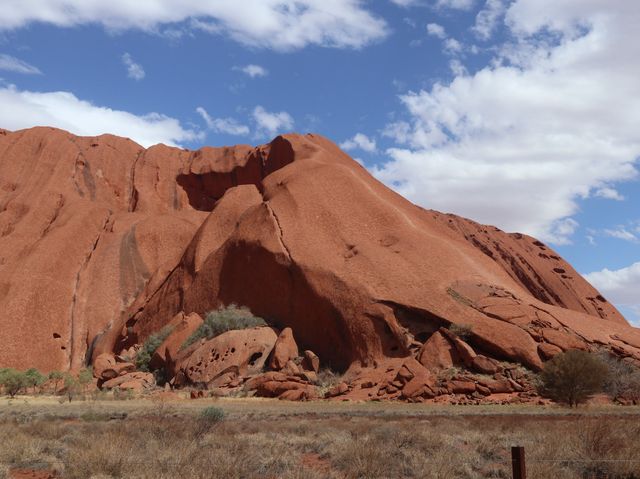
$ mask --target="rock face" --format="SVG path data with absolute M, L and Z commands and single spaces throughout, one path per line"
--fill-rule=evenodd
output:
M 292 327 L 297 347 L 315 352 L 326 367 L 359 372 L 345 394 L 424 400 L 442 393 L 475 395 L 506 389 L 513 393 L 519 380 L 502 375 L 495 360 L 519 363 L 535 370 L 560 350 L 602 348 L 640 362 L 640 332 L 629 326 L 617 310 L 551 249 L 528 235 L 510 234 L 456 216 L 420 209 L 384 186 L 331 142 L 317 135 L 286 135 L 260 147 L 240 146 L 191 151 L 159 145 L 146 150 L 129 140 L 108 135 L 84 139 L 49 127 L 13 132 L 0 131 L 0 301 L 3 346 L 0 350 L 0 366 L 75 369 L 92 360 L 106 366 L 104 353 L 123 355 L 168 324 L 232 303 L 245 305 L 279 330 Z M 221 345 L 193 348 L 189 357 L 172 358 L 182 337 L 168 340 L 155 359 L 163 365 L 167 354 L 193 382 L 209 382 L 221 371 L 204 363 Z M 459 362 L 470 371 L 498 375 L 496 385 L 463 375 L 444 385 L 437 382 L 433 372 Z M 260 385 L 265 394 L 282 396 L 284 385 Z M 297 365 L 288 358 L 278 365 L 293 373 Z M 310 396 L 305 385 L 295 391 L 284 396 Z M 458 327 L 469 332 L 463 339 L 452 333 Z M 263 384 L 296 382 L 271 378 Z M 389 371 L 375 372 L 390 360 Z

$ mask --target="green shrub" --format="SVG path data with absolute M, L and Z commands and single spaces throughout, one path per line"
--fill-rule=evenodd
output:
M 149 364 L 152 357 L 156 350 L 169 335 L 173 328 L 169 326 L 166 326 L 158 332 L 149 336 L 143 344 L 142 348 L 138 352 L 136 356 L 136 366 L 139 371 L 150 372 Z
M 12 398 L 28 385 L 28 381 L 25 373 L 12 368 L 7 368 L 0 371 L 0 382 L 4 387 L 6 393 Z
M 199 415 L 199 419 L 211 423 L 216 423 L 222 421 L 224 418 L 224 411 L 218 407 L 210 406 L 205 408 L 201 411 Z
M 35 368 L 31 368 L 24 372 L 26 385 L 28 387 L 32 387 L 36 388 L 40 386 L 45 382 L 47 378 L 43 375 Z
M 61 371 L 51 371 L 48 376 L 48 379 L 54 381 L 54 394 L 57 394 L 59 388 L 59 384 L 62 379 L 63 381 L 64 375 Z
M 71 402 L 74 397 L 76 397 L 80 387 L 80 385 L 76 377 L 69 373 L 64 373 L 64 381 L 65 393 L 69 402 Z
M 87 386 L 92 383 L 93 379 L 93 372 L 92 367 L 87 367 L 89 368 L 84 368 L 80 370 L 78 377 L 78 382 L 84 392 L 86 392 Z
M 208 312 L 203 323 L 185 342 L 182 346 L 182 350 L 201 339 L 210 339 L 223 333 L 230 330 L 234 330 L 252 328 L 258 326 L 265 326 L 266 322 L 261 318 L 253 315 L 249 309 L 245 307 L 240 307 L 234 304 L 225 307 L 221 307 L 216 310 Z
M 557 355 L 546 363 L 543 370 L 539 376 L 542 394 L 559 402 L 567 404 L 572 408 L 584 402 L 592 395 L 601 391 L 608 375 L 608 367 L 597 355 L 579 350 L 569 350 Z
M 224 412 L 221 408 L 210 406 L 203 409 L 198 416 L 194 425 L 194 436 L 199 437 L 205 434 L 224 419 Z

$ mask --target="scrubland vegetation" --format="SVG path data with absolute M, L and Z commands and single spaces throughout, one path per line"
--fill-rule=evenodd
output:
M 221 307 L 216 310 L 210 311 L 206 314 L 203 324 L 186 340 L 182 347 L 185 348 L 201 339 L 210 339 L 227 331 L 251 328 L 259 326 L 267 326 L 266 320 L 252 314 L 248 308 L 232 304 L 228 305 L 230 306 Z
M 307 403 L 289 404 L 278 401 L 219 400 L 212 401 L 137 401 L 59 404 L 26 406 L 19 403 L 0 407 L 0 436 L 11 439 L 0 446 L 0 477 L 14 465 L 55 470 L 64 478 L 289 478 L 430 478 L 449 479 L 510 477 L 510 445 L 522 445 L 526 448 L 529 478 L 579 479 L 590 478 L 633 479 L 640 477 L 640 426 L 636 408 L 612 408 L 575 415 L 558 408 L 536 410 L 519 407 L 484 408 L 468 407 L 435 407 L 400 405 L 388 409 L 384 404 Z

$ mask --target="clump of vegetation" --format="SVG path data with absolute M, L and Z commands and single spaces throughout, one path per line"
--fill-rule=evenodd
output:
M 27 387 L 28 383 L 27 377 L 25 373 L 12 368 L 4 368 L 0 370 L 0 383 L 4 388 L 5 392 L 13 399 L 23 388 Z
M 210 431 L 214 427 L 223 420 L 225 415 L 223 410 L 218 407 L 210 406 L 203 409 L 198 416 L 196 422 L 194 429 L 194 433 L 197 437 L 202 436 Z
M 169 335 L 172 331 L 173 327 L 166 326 L 158 332 L 149 336 L 143 344 L 141 349 L 138 352 L 136 356 L 136 366 L 139 371 L 150 372 L 149 364 L 154 353 L 162 343 Z
M 316 383 L 320 397 L 324 397 L 328 391 L 341 382 L 342 382 L 342 376 L 338 373 L 329 368 L 321 368 L 317 374 L 317 378 Z
M 35 368 L 30 368 L 24 372 L 25 386 L 33 388 L 37 390 L 46 380 L 48 378 L 43 375 Z
M 461 324 L 451 323 L 448 328 L 449 331 L 461 339 L 466 341 L 471 338 L 472 334 L 472 329 L 471 325 L 465 324 Z
M 608 369 L 608 373 L 603 385 L 603 389 L 613 400 L 621 402 L 630 402 L 634 404 L 640 403 L 640 369 L 606 352 L 599 356 Z
M 266 326 L 265 320 L 252 314 L 248 308 L 231 304 L 226 307 L 221 307 L 216 310 L 208 312 L 203 323 L 185 342 L 182 346 L 182 350 L 201 339 L 210 339 L 223 333 L 230 330 L 234 330 L 251 328 L 259 326 Z
M 60 380 L 61 382 L 64 378 L 64 374 L 60 371 L 54 371 L 56 370 L 49 372 L 48 379 L 53 381 L 54 383 L 54 394 L 58 393 L 59 386 Z
M 584 402 L 595 393 L 602 391 L 609 372 L 607 365 L 597 355 L 579 350 L 569 350 L 557 355 L 545 364 L 544 368 L 539 377 L 542 394 L 564 404 L 574 407 Z

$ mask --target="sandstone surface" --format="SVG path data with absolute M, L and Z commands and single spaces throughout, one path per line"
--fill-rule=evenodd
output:
M 234 355 L 232 376 L 242 385 L 245 373 L 258 374 L 277 340 L 275 330 L 292 329 L 296 346 L 270 366 L 287 368 L 287 374 L 320 366 L 311 358 L 301 358 L 297 349 L 316 352 L 323 367 L 349 373 L 350 383 L 333 391 L 338 396 L 397 398 L 420 401 L 447 394 L 483 395 L 487 390 L 528 395 L 525 379 L 503 375 L 514 364 L 538 371 L 544 361 L 565 349 L 606 350 L 637 364 L 640 360 L 640 332 L 628 325 L 619 312 L 550 247 L 527 235 L 509 233 L 459 217 L 419 208 L 385 187 L 329 140 L 317 135 L 285 135 L 257 148 L 245 145 L 191 151 L 160 145 L 145 149 L 130 140 L 109 135 L 82 138 L 50 127 L 0 133 L 0 302 L 3 337 L 0 366 L 74 370 L 91 363 L 102 373 L 111 369 L 104 353 L 130 359 L 149 336 L 170 324 L 176 328 L 154 355 L 154 366 L 167 367 L 174 380 L 211 384 L 226 369 L 219 357 Z M 233 303 L 245 306 L 270 324 L 260 334 L 260 366 L 252 369 L 242 335 L 258 333 L 242 332 L 232 341 L 219 337 L 181 351 L 181 346 L 208 311 Z M 470 373 L 444 382 L 436 374 L 459 363 Z M 485 386 L 475 373 L 501 375 Z M 262 388 L 280 396 L 283 385 Z

